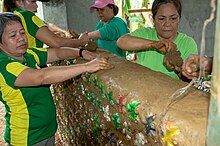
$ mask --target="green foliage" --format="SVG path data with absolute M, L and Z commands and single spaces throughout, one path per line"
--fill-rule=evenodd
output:
M 143 0 L 142 3 L 142 8 L 147 8 L 148 4 L 149 4 L 149 0 Z
M 125 14 L 125 15 L 129 16 L 128 10 L 132 8 L 131 7 L 130 0 L 124 0 L 123 11 Z
M 0 0 L 0 12 L 4 11 L 1 9 L 3 9 L 2 6 L 2 2 L 4 1 Z
M 143 15 L 137 14 L 132 14 L 132 16 L 131 14 L 129 18 L 131 26 L 133 25 L 137 25 L 138 27 L 138 28 L 146 26 L 145 25 L 145 19 L 141 16 Z

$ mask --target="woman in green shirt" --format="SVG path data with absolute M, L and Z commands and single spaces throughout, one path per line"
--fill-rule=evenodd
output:
M 178 32 L 178 29 L 180 21 L 182 8 L 181 9 L 181 4 L 179 0 L 154 0 L 152 7 L 152 12 L 153 16 L 154 28 L 140 28 L 131 33 L 127 35 L 122 36 L 117 42 L 118 46 L 124 50 L 135 51 L 137 55 L 137 60 L 135 60 L 138 64 L 142 65 L 151 69 L 155 71 L 161 72 L 168 75 L 173 78 L 179 79 L 179 76 L 174 72 L 172 68 L 169 68 L 169 62 L 165 61 L 166 66 L 164 63 L 164 57 L 167 52 L 176 50 L 180 52 L 183 60 L 187 59 L 190 54 L 197 54 L 197 46 L 194 40 L 190 37 L 185 34 Z
M 78 39 L 67 38 L 61 37 L 57 35 L 52 31 L 51 30 L 51 25 L 48 24 L 35 15 L 37 8 L 36 0 L 4 0 L 3 5 L 5 13 L 6 12 L 12 12 L 19 16 L 21 18 L 23 26 L 26 32 L 26 34 L 28 38 L 28 47 L 43 47 L 43 44 L 46 44 L 47 46 L 54 47 L 78 47 L 83 46 L 88 43 L 89 39 L 87 33 L 82 33 L 81 37 Z M 45 2 L 50 0 L 37 0 Z
M 56 110 L 49 87 L 44 85 L 61 82 L 72 78 L 85 72 L 95 72 L 102 69 L 107 69 L 110 65 L 105 58 L 98 58 L 94 59 L 94 55 L 90 52 L 86 50 L 82 52 L 76 48 L 71 48 L 67 47 L 63 48 L 53 48 L 49 49 L 43 48 L 27 48 L 27 38 L 20 18 L 12 13 L 0 13 L 0 63 L 1 61 L 0 70 L 0 101 L 5 105 L 6 111 L 6 128 L 4 137 L 6 142 L 10 145 L 28 146 L 37 144 L 40 145 L 47 145 L 46 143 L 52 141 L 52 145 L 54 145 L 54 135 L 57 129 Z M 41 69 L 39 67 L 51 62 L 68 58 L 72 59 L 80 57 L 80 56 L 91 61 L 83 64 L 66 66 L 48 67 Z
M 115 5 L 114 0 L 95 0 L 94 4 L 90 6 L 90 10 L 93 11 L 94 9 L 97 11 L 97 15 L 100 20 L 97 24 L 96 26 L 96 30 L 88 33 L 88 36 L 93 39 L 97 39 L 97 43 L 98 47 L 108 50 L 110 52 L 122 57 L 125 57 L 125 51 L 118 47 L 116 43 L 117 39 L 123 35 L 128 33 L 128 29 L 126 23 L 121 18 L 117 17 L 115 17 L 118 13 L 118 7 Z

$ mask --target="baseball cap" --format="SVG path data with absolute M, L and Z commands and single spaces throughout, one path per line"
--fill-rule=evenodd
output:
M 96 0 L 93 2 L 95 3 L 91 5 L 89 9 L 90 9 L 91 13 L 95 8 L 103 8 L 109 4 L 112 4 L 116 6 L 114 2 L 114 0 Z

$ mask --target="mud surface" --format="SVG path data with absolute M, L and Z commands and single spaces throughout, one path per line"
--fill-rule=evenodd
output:
M 58 112 L 58 119 L 60 128 L 58 131 L 58 145 L 101 145 L 110 144 L 112 139 L 108 135 L 114 135 L 117 144 L 121 141 L 126 145 L 133 145 L 137 139 L 137 134 L 142 133 L 148 142 L 143 145 L 161 145 L 157 140 L 155 143 L 155 137 L 152 137 L 146 134 L 146 126 L 145 128 L 146 118 L 150 115 L 155 115 L 157 120 L 160 118 L 160 114 L 165 110 L 168 104 L 172 101 L 171 95 L 179 89 L 185 87 L 187 83 L 171 79 L 170 77 L 160 73 L 152 71 L 146 68 L 119 58 L 113 55 L 109 55 L 110 62 L 114 65 L 114 69 L 97 72 L 95 75 L 98 81 L 85 81 L 81 79 L 68 81 L 64 83 L 56 85 L 55 96 Z M 178 145 L 205 145 L 205 137 L 206 133 L 208 109 L 209 95 L 197 90 L 194 88 L 189 88 L 188 92 L 185 97 L 177 98 L 175 104 L 170 108 L 165 116 L 160 120 L 164 123 L 155 123 L 155 124 L 164 128 L 169 128 L 171 124 L 179 129 L 179 133 L 174 138 Z M 104 114 L 97 101 L 102 101 L 103 106 L 105 107 L 109 104 L 109 114 L 110 120 L 115 113 L 119 113 L 121 126 L 117 129 L 115 129 L 112 120 L 108 122 Z M 135 100 L 141 104 L 137 107 L 138 119 L 134 122 L 129 119 L 129 114 L 127 110 L 127 105 Z M 99 89 L 102 82 L 107 92 L 111 90 L 115 104 L 111 105 L 107 98 L 101 98 Z M 86 88 L 89 93 L 95 95 L 88 98 L 87 99 L 81 90 Z M 127 134 L 123 134 L 123 129 L 127 127 L 123 125 L 124 121 L 128 123 Z M 119 97 L 124 95 L 123 106 L 119 105 Z M 102 53 L 106 55 L 106 52 L 99 52 Z M 98 124 L 94 121 L 98 120 Z M 98 118 L 95 119 L 96 114 Z M 158 138 L 161 140 L 162 136 Z

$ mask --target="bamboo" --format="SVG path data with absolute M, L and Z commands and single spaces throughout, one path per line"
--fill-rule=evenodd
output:
M 122 0 L 121 11 L 122 9 L 122 18 L 125 18 L 125 14 L 123 10 L 124 2 L 124 0 Z
M 220 84 L 219 86 L 220 80 L 220 38 L 220 2 L 218 1 L 217 0 L 218 5 L 217 6 L 217 12 L 215 38 L 214 58 L 213 67 L 212 89 L 209 109 L 208 123 L 207 134 L 207 138 L 206 140 L 207 146 L 220 146 L 219 133 L 220 135 Z
M 127 11 L 130 13 L 134 13 L 143 12 L 151 12 L 151 9 L 132 9 Z

